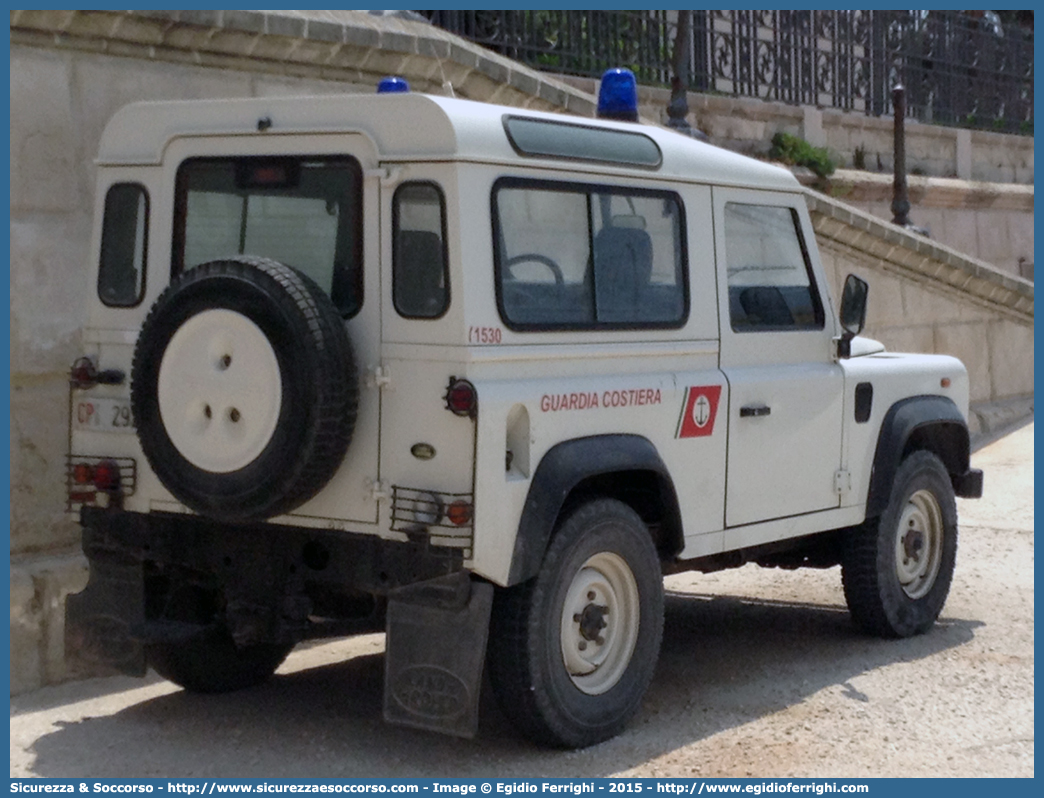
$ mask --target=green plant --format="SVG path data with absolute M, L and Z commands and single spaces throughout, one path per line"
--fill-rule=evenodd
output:
M 837 164 L 825 148 L 814 147 L 802 138 L 780 131 L 773 136 L 770 157 L 784 163 L 807 167 L 821 178 L 825 178 L 834 172 Z

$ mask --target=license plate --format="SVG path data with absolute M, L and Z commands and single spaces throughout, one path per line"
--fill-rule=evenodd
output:
M 121 399 L 94 397 L 82 397 L 73 402 L 73 430 L 81 431 L 131 433 L 135 430 L 129 399 Z

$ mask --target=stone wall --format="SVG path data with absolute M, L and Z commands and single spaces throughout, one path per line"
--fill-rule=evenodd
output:
M 85 562 L 77 552 L 78 529 L 64 513 L 64 458 L 67 448 L 67 370 L 81 347 L 94 181 L 93 159 L 104 124 L 120 106 L 136 100 L 370 91 L 383 74 L 403 74 L 419 90 L 593 116 L 593 96 L 482 50 L 423 23 L 364 12 L 193 12 L 11 11 L 11 689 L 16 693 L 65 678 L 61 610 L 65 594 L 79 590 L 86 576 Z M 984 264 L 980 270 L 964 261 L 967 285 L 939 283 L 931 270 L 940 262 L 917 254 L 918 242 L 843 216 L 844 205 L 810 195 L 826 260 L 837 275 L 857 269 L 871 280 L 871 333 L 898 347 L 959 353 L 968 359 L 976 398 L 1000 399 L 1032 389 L 1032 284 L 1010 281 Z M 787 125 L 800 123 L 802 109 L 776 108 Z M 723 111 L 721 144 L 733 140 Z M 927 271 L 920 273 L 903 253 L 912 252 Z M 708 98 L 708 109 L 725 98 Z
M 871 117 L 861 114 L 754 99 L 689 93 L 689 123 L 706 133 L 712 143 L 756 157 L 767 157 L 774 134 L 781 131 L 802 137 L 814 146 L 827 148 L 839 161 L 839 166 L 864 168 L 871 171 L 891 175 L 893 167 L 893 120 L 889 117 Z M 1032 184 L 1034 179 L 1034 154 L 1033 137 L 964 130 L 909 121 L 906 126 L 906 166 L 911 174 L 990 182 Z M 639 96 L 641 113 L 648 119 L 665 123 L 670 93 L 667 89 L 642 87 Z M 598 83 L 591 78 L 564 78 L 569 85 L 594 94 Z
M 927 229 L 932 240 L 988 263 L 1011 275 L 1033 279 L 1034 213 L 1034 186 L 1021 184 L 977 182 L 935 177 L 909 176 L 910 220 L 916 226 Z M 853 170 L 837 170 L 820 189 L 829 195 L 882 219 L 890 220 L 894 177 Z
M 833 295 L 838 298 L 847 273 L 856 273 L 871 285 L 865 335 L 882 341 L 889 350 L 949 354 L 960 358 L 969 370 L 971 403 L 982 405 L 1033 396 L 1034 355 L 1033 286 L 1029 281 L 1007 274 L 952 249 L 881 220 L 838 201 L 810 192 L 809 204 L 821 255 L 832 284 Z

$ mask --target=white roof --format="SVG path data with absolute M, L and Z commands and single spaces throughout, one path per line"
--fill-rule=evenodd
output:
M 198 135 L 262 136 L 277 133 L 360 133 L 372 139 L 382 161 L 429 159 L 562 165 L 562 159 L 521 156 L 511 147 L 502 122 L 505 115 L 643 133 L 657 143 L 662 153 L 662 164 L 656 169 L 601 164 L 589 166 L 600 172 L 631 173 L 689 181 L 800 192 L 801 186 L 789 171 L 707 144 L 658 126 L 577 117 L 421 94 L 396 94 L 358 94 L 152 102 L 134 103 L 123 108 L 112 117 L 102 136 L 98 161 L 102 165 L 159 164 L 168 143 L 174 138 Z M 268 132 L 258 132 L 258 121 L 266 117 L 272 121 Z

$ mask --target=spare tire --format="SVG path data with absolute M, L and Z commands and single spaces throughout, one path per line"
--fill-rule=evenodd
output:
M 244 522 L 265 519 L 294 510 L 322 489 L 342 462 L 353 433 L 358 401 L 358 380 L 353 354 L 340 314 L 324 291 L 304 274 L 284 264 L 261 258 L 240 256 L 201 264 L 177 277 L 157 300 L 145 320 L 136 345 L 132 368 L 131 405 L 143 453 L 162 484 L 183 504 L 201 514 L 221 521 Z

